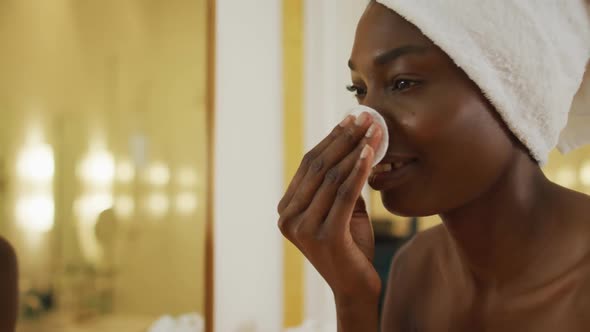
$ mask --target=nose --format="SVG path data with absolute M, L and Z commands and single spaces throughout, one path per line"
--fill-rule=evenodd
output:
M 392 112 L 387 112 L 384 104 L 383 103 L 384 98 L 377 93 L 369 91 L 360 103 L 362 105 L 373 109 L 385 119 L 389 132 L 394 126 L 395 119 L 392 116 Z M 375 91 L 375 88 L 370 90 Z
M 388 133 L 389 147 L 391 147 L 405 140 L 404 135 L 405 130 L 399 117 L 400 113 L 395 111 L 391 106 L 386 104 L 386 97 L 376 89 L 370 89 L 360 103 L 365 106 L 372 108 L 384 118 Z
M 384 105 L 382 105 L 383 98 L 376 92 L 376 89 L 372 88 L 374 89 L 368 89 L 366 96 L 363 99 L 360 104 L 371 108 L 378 112 L 379 114 L 388 120 L 386 114 L 385 110 Z

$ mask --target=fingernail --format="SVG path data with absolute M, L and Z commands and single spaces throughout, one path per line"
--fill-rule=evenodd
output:
M 375 133 L 376 129 L 377 131 L 377 126 L 376 124 L 372 124 L 369 128 L 365 135 L 367 138 L 371 138 Z
M 368 156 L 371 149 L 371 147 L 369 145 L 365 145 L 362 150 L 360 157 L 360 159 L 366 159 Z
M 339 124 L 340 127 L 345 127 L 351 122 L 354 117 L 355 116 L 349 115 L 347 117 L 342 120 Z
M 357 117 L 355 121 L 355 125 L 359 126 L 363 125 L 366 121 L 369 115 L 365 112 L 363 112 Z

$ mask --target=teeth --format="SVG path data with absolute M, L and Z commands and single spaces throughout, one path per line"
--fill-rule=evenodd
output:
M 375 174 L 388 172 L 399 169 L 405 166 L 407 164 L 404 162 L 396 162 L 394 163 L 380 164 L 374 167 L 373 169 L 373 173 Z
M 388 172 L 392 170 L 393 169 L 392 165 L 388 163 L 389 164 L 381 164 L 374 167 L 373 172 L 375 173 L 379 173 Z
M 398 162 L 380 164 L 376 165 L 372 170 L 372 175 L 376 175 L 376 174 L 389 172 L 400 169 L 404 167 L 408 164 L 412 162 L 413 161 L 396 161 Z

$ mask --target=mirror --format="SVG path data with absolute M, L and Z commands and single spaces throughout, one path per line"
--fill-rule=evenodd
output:
M 209 159 L 207 68 L 207 0 L 131 1 L 95 1 L 63 0 L 46 2 L 19 0 L 0 3 L 0 39 L 6 51 L 0 55 L 0 234 L 16 248 L 19 262 L 21 303 L 18 331 L 147 331 L 162 315 L 181 316 L 184 323 L 203 326 L 205 313 L 205 234 L 209 204 L 207 176 Z

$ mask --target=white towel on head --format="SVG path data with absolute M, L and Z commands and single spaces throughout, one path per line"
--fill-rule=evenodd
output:
M 491 102 L 511 130 L 530 151 L 534 158 L 542 164 L 546 162 L 550 151 L 557 146 L 564 153 L 590 142 L 590 77 L 582 84 L 585 69 L 590 57 L 590 14 L 585 0 L 377 0 L 415 25 L 450 57 L 479 87 Z M 576 101 L 572 101 L 577 92 Z

